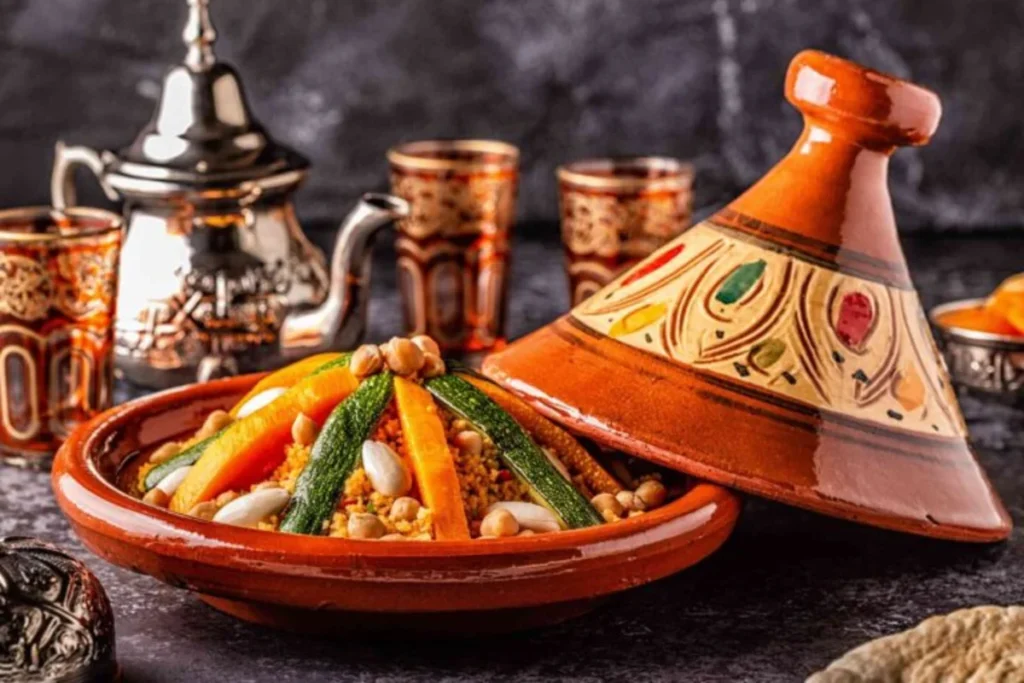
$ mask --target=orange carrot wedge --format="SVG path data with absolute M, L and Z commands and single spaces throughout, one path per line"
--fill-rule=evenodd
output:
M 230 412 L 231 416 L 235 417 L 239 409 L 252 397 L 268 389 L 275 388 L 289 388 L 307 376 L 319 367 L 342 356 L 340 353 L 321 353 L 306 358 L 272 372 L 257 383 L 242 399 L 237 402 Z
M 339 365 L 313 374 L 300 381 L 274 401 L 248 416 L 233 423 L 209 445 L 178 488 L 170 502 L 170 510 L 185 513 L 197 504 L 211 499 L 225 491 L 245 488 L 267 477 L 284 459 L 286 445 L 291 441 L 291 427 L 298 413 L 304 413 L 320 426 L 330 412 L 358 386 L 358 382 L 346 367 Z
M 404 438 L 420 492 L 426 505 L 433 512 L 434 535 L 437 540 L 461 540 L 471 538 L 453 458 L 449 450 L 444 427 L 433 399 L 429 393 L 419 385 L 403 377 L 395 377 L 394 390 Z
M 621 485 L 567 432 L 543 416 L 519 398 L 502 388 L 488 381 L 468 375 L 459 375 L 494 401 L 529 433 L 537 444 L 552 449 L 568 467 L 580 473 L 589 487 L 596 492 L 615 493 L 622 489 Z

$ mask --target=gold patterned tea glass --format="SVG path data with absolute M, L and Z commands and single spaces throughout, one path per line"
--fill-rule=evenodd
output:
M 389 153 L 392 193 L 410 202 L 410 216 L 399 221 L 396 245 L 399 283 L 407 332 L 430 334 L 447 351 L 482 351 L 502 346 L 505 340 L 506 287 L 510 231 L 513 221 L 518 179 L 518 149 L 507 143 L 484 140 L 417 141 L 392 148 Z
M 561 231 L 573 308 L 601 288 L 621 272 L 646 257 L 691 225 L 693 166 L 674 159 L 657 157 L 633 157 L 583 160 L 563 165 L 556 171 L 559 187 Z
M 112 334 L 118 262 L 123 226 L 121 217 L 99 209 L 73 208 L 59 211 L 44 206 L 0 211 L 0 459 L 9 464 L 46 468 L 58 445 L 76 425 L 112 404 Z

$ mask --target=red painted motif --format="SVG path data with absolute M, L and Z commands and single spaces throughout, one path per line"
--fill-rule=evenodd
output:
M 620 286 L 626 286 L 653 272 L 666 264 L 682 252 L 685 246 L 684 244 L 678 244 L 661 253 L 655 258 L 649 262 L 638 268 L 623 281 Z
M 851 292 L 842 297 L 835 327 L 836 334 L 842 343 L 847 347 L 854 350 L 859 349 L 873 328 L 874 314 L 872 302 L 868 296 L 860 292 Z

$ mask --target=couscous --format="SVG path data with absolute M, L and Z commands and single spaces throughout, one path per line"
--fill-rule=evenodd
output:
M 322 354 L 267 376 L 230 411 L 214 411 L 191 439 L 157 448 L 139 470 L 135 489 L 146 503 L 206 520 L 275 531 L 383 541 L 453 540 L 531 535 L 619 521 L 660 506 L 682 491 L 667 488 L 660 472 L 637 473 L 622 459 L 603 455 L 600 462 L 573 437 L 500 388 L 467 372 L 449 373 L 434 341 L 426 337 L 396 338 L 381 346 L 365 345 L 351 354 Z

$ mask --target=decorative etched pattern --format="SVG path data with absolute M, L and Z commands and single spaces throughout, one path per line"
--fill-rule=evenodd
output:
M 632 259 L 646 256 L 687 227 L 690 221 L 690 194 L 688 190 L 670 193 L 619 195 L 563 187 L 561 198 L 561 224 L 563 243 L 569 251 L 578 256 L 617 257 L 622 255 Z
M 398 221 L 399 237 L 396 242 L 400 285 L 407 332 L 429 334 L 445 349 L 490 349 L 503 338 L 506 303 L 506 264 L 509 232 L 512 223 L 517 184 L 517 174 L 511 170 L 460 172 L 415 172 L 393 169 L 391 178 L 393 193 L 410 203 L 410 217 Z
M 55 291 L 55 285 L 43 262 L 31 257 L 17 254 L 0 253 L 0 314 L 5 314 L 27 321 L 40 319 L 46 316 Z
M 691 193 L 688 186 L 672 191 L 646 192 L 611 192 L 579 187 L 564 182 L 560 186 L 560 206 L 562 239 L 566 254 L 566 264 L 573 304 L 580 303 L 611 281 L 620 272 L 650 254 L 690 226 Z
M 1024 353 L 1007 348 L 989 347 L 947 336 L 944 345 L 951 372 L 958 382 L 966 387 L 1004 395 L 1019 394 L 1024 391 Z
M 418 240 L 434 236 L 448 237 L 478 234 L 506 234 L 512 222 L 516 189 L 515 174 L 510 172 L 459 174 L 409 174 L 394 171 L 391 176 L 393 194 L 405 199 L 412 208 L 411 214 L 398 222 L 401 233 Z
M 61 552 L 53 546 L 27 538 L 0 539 L 0 680 L 111 680 L 116 668 L 114 645 L 114 623 L 109 603 L 98 581 L 81 562 Z
M 0 254 L 0 450 L 7 459 L 34 465 L 42 464 L 75 426 L 110 405 L 112 326 L 120 235 L 119 229 L 93 236 L 5 244 Z
M 941 359 L 932 341 L 915 292 L 888 287 L 808 262 L 706 221 L 695 227 L 640 265 L 638 270 L 603 289 L 571 313 L 580 323 L 629 345 L 693 368 L 722 376 L 804 404 L 891 427 L 950 436 L 963 436 L 966 432 Z

